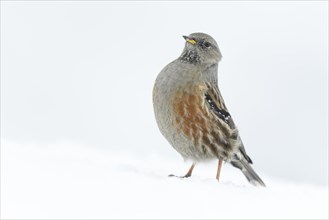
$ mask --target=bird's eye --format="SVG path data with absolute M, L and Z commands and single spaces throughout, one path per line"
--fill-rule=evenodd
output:
M 204 46 L 208 48 L 212 45 L 208 42 L 205 42 L 204 45 Z

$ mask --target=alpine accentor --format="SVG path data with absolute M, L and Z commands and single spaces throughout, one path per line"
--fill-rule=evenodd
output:
M 184 177 L 190 177 L 196 162 L 213 159 L 218 159 L 218 166 L 216 178 L 218 181 L 223 160 L 230 163 L 235 167 L 240 169 L 251 184 L 265 186 L 264 182 L 260 178 L 251 167 L 252 161 L 246 152 L 240 137 L 239 132 L 233 120 L 226 107 L 218 87 L 218 64 L 222 56 L 217 44 L 215 40 L 209 35 L 202 33 L 194 33 L 187 36 L 183 36 L 186 41 L 184 49 L 180 57 L 170 63 L 161 71 L 156 80 L 153 91 L 153 103 L 156 120 L 160 130 L 163 135 L 173 147 L 177 151 L 185 158 L 193 161 L 192 166 Z

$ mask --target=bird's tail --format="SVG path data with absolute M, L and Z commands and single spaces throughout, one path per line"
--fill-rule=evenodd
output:
M 253 169 L 249 163 L 245 160 L 243 159 L 239 159 L 241 160 L 237 160 L 231 161 L 231 164 L 235 167 L 240 169 L 243 173 L 247 179 L 250 183 L 256 186 L 261 186 L 265 187 L 265 185 L 264 183 L 261 179 Z

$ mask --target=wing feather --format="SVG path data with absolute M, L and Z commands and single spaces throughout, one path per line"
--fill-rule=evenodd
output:
M 235 129 L 235 125 L 231 116 L 226 107 L 223 99 L 220 93 L 218 88 L 216 86 L 214 90 L 213 88 L 215 87 L 208 85 L 207 84 L 207 89 L 205 90 L 204 97 L 209 109 L 216 115 L 216 117 L 225 122 L 231 129 Z
M 237 133 L 233 132 L 233 135 L 229 137 L 233 139 L 239 140 L 238 142 L 240 143 L 239 150 L 240 151 L 242 155 L 248 163 L 252 164 L 252 160 L 251 159 L 247 154 L 245 150 L 244 146 L 231 116 L 226 107 L 223 99 L 219 91 L 218 87 L 211 86 L 207 85 L 207 89 L 205 90 L 204 97 L 210 111 L 213 112 L 216 117 L 224 122 L 230 127 L 231 131 L 235 130 L 236 132 Z

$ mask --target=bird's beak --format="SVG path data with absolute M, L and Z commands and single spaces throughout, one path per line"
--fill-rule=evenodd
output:
M 192 39 L 187 36 L 183 35 L 183 37 L 186 41 L 187 42 L 193 45 L 197 43 L 194 39 Z

